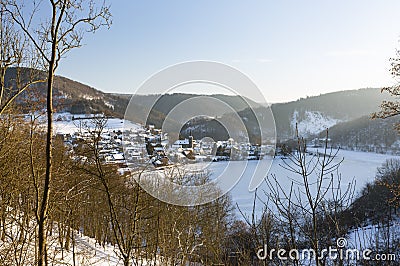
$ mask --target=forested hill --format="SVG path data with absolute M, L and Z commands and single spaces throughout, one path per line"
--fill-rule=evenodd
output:
M 283 115 L 286 111 L 286 114 L 291 113 L 290 111 L 296 110 L 300 112 L 309 111 L 320 111 L 334 118 L 345 120 L 349 120 L 360 117 L 366 114 L 377 110 L 382 100 L 390 99 L 390 95 L 386 93 L 381 93 L 380 88 L 364 88 L 366 89 L 361 89 L 341 91 L 323 94 L 316 96 L 298 99 L 298 100 L 286 103 L 281 103 L 273 104 L 273 109 Z
M 54 83 L 54 103 L 56 111 L 59 112 L 66 111 L 77 114 L 88 113 L 105 113 L 112 116 L 119 117 L 123 117 L 124 112 L 129 100 L 128 99 L 111 94 L 102 92 L 92 87 L 70 79 L 60 76 L 55 76 Z M 5 81 L 6 87 L 14 89 L 14 91 L 9 92 L 11 95 L 15 93 L 15 81 L 18 80 L 25 84 L 28 80 L 34 80 L 43 79 L 45 76 L 44 72 L 31 69 L 22 69 L 22 71 L 17 72 L 15 68 L 8 68 L 5 77 Z M 46 88 L 47 84 L 45 82 L 41 83 L 38 83 L 32 86 L 17 98 L 17 102 L 20 106 L 29 105 L 36 99 L 43 99 L 46 93 Z
M 361 129 L 358 124 L 357 120 L 361 118 L 366 123 L 378 123 L 378 121 L 374 122 L 369 121 L 369 116 L 374 112 L 378 111 L 380 105 L 383 100 L 393 100 L 389 94 L 385 93 L 381 93 L 380 89 L 369 88 L 354 90 L 342 91 L 304 98 L 292 102 L 272 104 L 271 107 L 274 117 L 276 126 L 278 139 L 283 140 L 293 138 L 297 127 L 301 136 L 306 137 L 313 137 L 326 129 L 342 123 L 346 123 L 346 128 L 355 132 Z M 211 132 L 212 123 L 206 119 L 197 119 L 186 125 L 192 132 L 196 132 L 197 127 L 200 131 L 206 128 Z M 244 119 L 247 128 L 253 128 L 257 126 L 256 121 L 251 118 L 252 111 L 248 108 L 237 113 Z M 381 137 L 381 133 L 377 131 L 374 132 L 376 138 Z M 221 118 L 226 120 L 233 115 L 227 114 Z M 253 111 L 258 109 L 253 107 Z M 335 130 L 342 127 L 336 127 Z M 392 139 L 397 137 L 391 136 Z M 380 123 L 387 123 L 385 121 Z
M 283 138 L 290 137 L 293 132 L 296 122 L 302 134 L 308 135 L 317 133 L 325 128 L 330 127 L 340 122 L 345 122 L 365 116 L 369 116 L 371 113 L 379 110 L 379 106 L 382 101 L 390 99 L 390 95 L 386 93 L 381 93 L 380 89 L 374 88 L 342 91 L 324 94 L 317 96 L 302 98 L 296 101 L 285 103 L 272 104 L 272 108 L 276 122 L 277 130 Z

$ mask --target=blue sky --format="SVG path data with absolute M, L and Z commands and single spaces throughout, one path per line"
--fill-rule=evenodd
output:
M 389 73 L 389 58 L 395 55 L 395 48 L 400 48 L 400 1 L 316 1 L 239 1 L 229 0 L 177 1 L 173 0 L 139 1 L 118 0 L 112 2 L 113 24 L 110 30 L 101 29 L 98 33 L 85 35 L 85 47 L 74 50 L 63 60 L 57 73 L 107 92 L 132 93 L 143 82 L 153 74 L 170 65 L 193 60 L 210 60 L 225 63 L 238 69 L 249 76 L 258 85 L 268 102 L 282 102 L 333 91 L 371 87 L 379 87 L 392 84 L 393 80 Z

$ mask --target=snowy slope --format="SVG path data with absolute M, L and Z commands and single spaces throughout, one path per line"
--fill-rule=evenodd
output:
M 298 129 L 299 135 L 305 137 L 314 134 L 316 134 L 341 122 L 341 120 L 336 119 L 329 117 L 325 115 L 320 112 L 314 111 L 305 111 L 303 118 L 301 118 L 298 111 L 294 111 L 290 124 L 292 132 L 295 132 L 296 124 Z
M 58 237 L 58 233 L 57 226 L 54 226 L 52 234 L 48 236 L 47 242 L 48 246 L 48 259 L 49 265 L 67 265 L 86 266 L 90 265 L 97 266 L 114 266 L 123 265 L 123 260 L 117 255 L 119 254 L 118 249 L 110 244 L 103 246 L 99 244 L 92 238 L 80 234 L 76 231 L 74 231 L 74 241 L 70 240 L 70 246 L 69 250 L 61 247 Z M 10 251 L 20 255 L 22 265 L 35 265 L 35 230 L 30 231 L 26 236 L 28 237 L 26 242 L 18 244 L 15 240 L 19 238 L 20 233 L 15 223 L 13 226 L 8 226 L 6 237 L 4 242 L 0 239 L 0 252 L 3 255 Z M 143 259 L 135 259 L 133 265 L 141 265 L 143 266 L 154 265 L 154 261 L 150 262 Z M 0 257 L 0 265 L 14 265 L 13 264 L 8 264 L 8 261 L 1 261 L 8 257 Z M 160 261 L 156 260 L 156 265 L 160 265 Z M 34 225 L 32 222 L 32 227 L 34 230 Z
M 396 246 L 398 247 L 398 243 L 400 234 L 400 217 L 395 217 L 389 224 L 385 223 L 379 225 L 375 224 L 374 225 L 370 224 L 357 228 L 350 230 L 346 238 L 346 248 L 351 249 L 356 249 L 362 251 L 368 249 L 374 251 L 379 254 L 383 254 L 387 259 L 387 255 L 390 254 L 394 255 L 391 260 L 393 259 L 397 262 L 400 257 L 400 251 Z M 395 248 L 388 251 L 387 246 L 389 243 L 389 246 Z M 387 265 L 399 265 L 397 264 L 384 264 Z

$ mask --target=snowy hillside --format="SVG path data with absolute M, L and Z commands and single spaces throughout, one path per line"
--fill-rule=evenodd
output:
M 57 224 L 56 222 L 53 228 L 53 233 L 48 240 L 48 245 L 49 255 L 48 260 L 50 265 L 85 265 L 108 266 L 112 266 L 123 265 L 123 261 L 118 255 L 119 253 L 117 247 L 110 244 L 101 245 L 94 239 L 86 236 L 74 231 L 68 250 L 65 248 L 65 244 L 61 245 L 58 236 Z M 29 232 L 21 238 L 20 232 L 17 227 L 8 227 L 7 236 L 3 242 L 0 238 L 0 252 L 15 252 L 19 254 L 24 265 L 35 265 L 35 245 L 33 236 L 34 232 Z M 160 265 L 159 261 L 154 264 L 154 261 L 150 262 L 143 259 L 135 259 L 134 265 L 140 265 L 145 266 L 150 265 Z M 20 239 L 25 244 L 21 245 L 15 244 L 16 239 Z M 8 264 L 8 261 L 1 261 L 3 265 L 15 265 L 13 264 Z M 0 255 L 0 261 L 2 258 Z
M 299 135 L 305 137 L 318 133 L 337 124 L 342 120 L 332 118 L 323 114 L 318 111 L 305 111 L 302 117 L 299 114 L 299 113 L 296 109 L 293 113 L 291 122 L 290 126 L 293 133 L 294 133 L 297 125 Z
M 347 237 L 348 241 L 348 248 L 357 248 L 361 250 L 368 248 L 375 248 L 382 244 L 381 241 L 387 241 L 387 233 L 395 235 L 400 235 L 400 219 L 396 218 L 388 224 L 387 223 L 378 225 L 376 224 L 372 225 L 372 224 L 350 230 L 350 231 Z M 390 241 L 394 241 L 391 238 Z

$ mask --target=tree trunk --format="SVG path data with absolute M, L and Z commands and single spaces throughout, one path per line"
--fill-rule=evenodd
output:
M 50 188 L 51 177 L 52 163 L 52 149 L 53 145 L 52 141 L 53 123 L 53 91 L 54 69 L 57 43 L 53 41 L 52 50 L 52 57 L 50 61 L 48 70 L 47 93 L 47 124 L 46 147 L 46 170 L 43 190 L 43 194 L 41 200 L 40 209 L 38 217 L 38 266 L 42 266 L 47 265 L 47 243 L 46 226 L 48 211 Z

